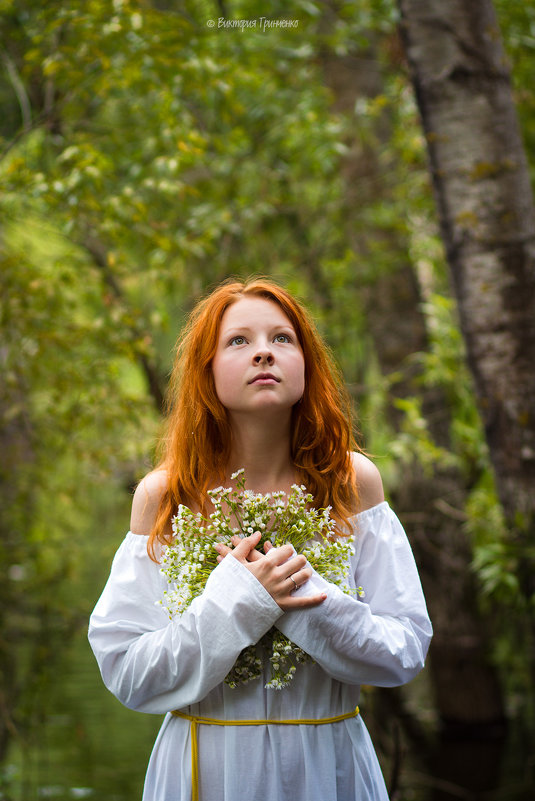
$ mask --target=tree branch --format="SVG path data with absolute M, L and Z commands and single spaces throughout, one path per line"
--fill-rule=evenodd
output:
M 2 60 L 6 68 L 7 73 L 19 104 L 21 112 L 23 130 L 25 133 L 32 129 L 32 119 L 31 106 L 28 95 L 14 63 L 8 53 L 2 47 L 1 54 Z
M 164 378 L 158 366 L 143 352 L 136 347 L 135 343 L 144 337 L 144 333 L 134 323 L 129 326 L 130 339 L 134 344 L 134 350 L 136 358 L 141 367 L 146 378 L 150 394 L 159 413 L 163 414 L 165 407 Z M 94 263 L 99 269 L 107 286 L 116 300 L 126 305 L 126 299 L 123 291 L 109 265 L 105 248 L 102 244 L 93 238 L 87 238 L 81 245 L 90 255 Z

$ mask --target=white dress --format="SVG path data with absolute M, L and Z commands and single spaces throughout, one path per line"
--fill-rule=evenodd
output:
M 147 537 L 128 532 L 113 561 L 110 577 L 90 619 L 89 638 L 106 686 L 127 708 L 158 714 L 179 710 L 191 715 L 225 720 L 318 719 L 350 713 L 358 704 L 360 684 L 395 686 L 409 681 L 422 669 L 432 631 L 416 567 L 405 532 L 386 501 L 352 518 L 355 535 L 355 554 L 352 558 L 350 584 L 364 587 L 363 601 L 348 595 L 316 574 L 297 592 L 305 594 L 327 591 L 327 599 L 315 608 L 284 613 L 251 572 L 235 559 L 227 556 L 212 572 L 205 589 L 180 618 L 170 621 L 165 610 L 156 604 L 167 585 L 156 564 L 147 556 Z M 361 715 L 338 722 L 321 725 L 198 726 L 198 801 L 389 801 L 381 771 Z M 151 754 L 142 801 L 191 801 L 191 723 L 167 713 Z M 223 682 L 242 649 L 258 641 L 273 624 L 314 658 L 314 663 L 300 664 L 290 687 L 280 690 L 264 690 L 265 677 L 233 689 Z

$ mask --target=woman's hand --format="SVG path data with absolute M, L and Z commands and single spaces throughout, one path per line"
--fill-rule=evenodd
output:
M 232 542 L 234 549 L 219 543 L 215 546 L 218 553 L 218 563 L 228 555 L 239 560 L 259 581 L 283 610 L 288 611 L 313 607 L 323 602 L 326 597 L 325 593 L 309 596 L 292 597 L 292 592 L 302 585 L 312 574 L 311 568 L 306 567 L 306 560 L 304 556 L 295 554 L 293 547 L 289 544 L 276 548 L 269 543 L 264 545 L 265 555 L 255 549 L 261 537 L 260 532 L 256 532 L 245 538 L 233 537 Z

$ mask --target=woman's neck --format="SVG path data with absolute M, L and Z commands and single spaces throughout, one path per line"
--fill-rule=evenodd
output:
M 245 471 L 246 488 L 262 493 L 280 490 L 288 491 L 297 478 L 290 454 L 290 425 L 281 427 L 280 421 L 266 421 L 262 425 L 255 421 L 249 425 L 243 424 L 233 427 L 232 448 L 226 478 L 230 483 L 230 475 L 243 467 Z

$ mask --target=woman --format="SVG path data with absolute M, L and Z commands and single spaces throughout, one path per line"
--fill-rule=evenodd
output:
M 359 685 L 397 686 L 410 680 L 422 669 L 432 631 L 411 550 L 400 523 L 385 501 L 379 471 L 353 444 L 348 400 L 339 377 L 306 312 L 292 296 L 271 281 L 226 282 L 197 306 L 180 342 L 171 385 L 171 402 L 161 464 L 138 485 L 133 501 L 131 527 L 114 560 L 111 575 L 91 618 L 89 636 L 106 685 L 128 708 L 166 715 L 149 763 L 143 799 L 149 801 L 386 801 L 387 793 L 371 741 L 358 711 Z M 157 562 L 163 546 L 173 541 L 170 523 L 180 503 L 209 514 L 208 490 L 215 485 L 232 486 L 238 469 L 245 468 L 247 487 L 255 492 L 289 491 L 293 483 L 305 484 L 317 507 L 331 506 L 341 534 L 354 537 L 355 553 L 351 560 L 349 584 L 365 588 L 364 602 L 347 594 L 315 573 L 289 545 L 258 551 L 259 533 L 234 541 L 232 549 L 219 545 L 218 563 L 202 592 L 180 618 L 170 621 L 158 603 L 166 587 Z M 223 681 L 243 649 L 257 642 L 273 625 L 315 660 L 301 665 L 289 687 L 278 691 L 263 688 L 268 677 L 231 688 Z

